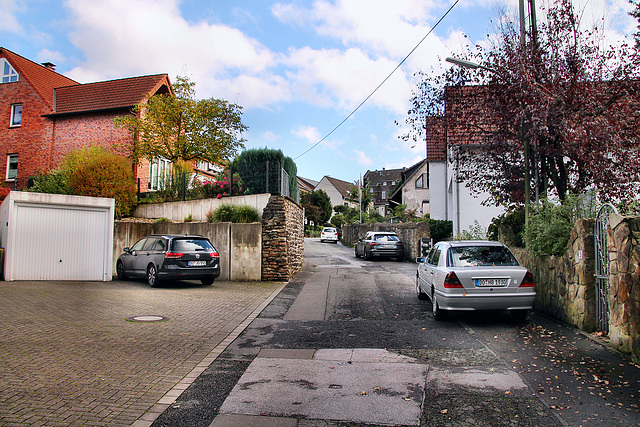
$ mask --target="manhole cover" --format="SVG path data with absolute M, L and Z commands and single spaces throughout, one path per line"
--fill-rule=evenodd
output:
M 155 315 L 142 315 L 140 316 L 134 316 L 126 318 L 127 321 L 136 322 L 150 322 L 165 321 L 170 319 L 168 318 L 163 316 Z

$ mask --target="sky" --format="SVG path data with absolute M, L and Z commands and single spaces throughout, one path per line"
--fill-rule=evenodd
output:
M 405 142 L 399 137 L 409 131 L 405 122 L 417 81 L 416 72 L 439 73 L 449 65 L 443 58 L 462 52 L 466 44 L 479 44 L 494 32 L 496 20 L 502 10 L 516 17 L 518 0 L 459 0 L 437 27 L 433 28 L 456 0 L 48 0 L 0 0 L 0 45 L 35 62 L 53 62 L 57 72 L 83 83 L 166 72 L 173 82 L 179 74 L 196 82 L 196 98 L 222 98 L 243 107 L 243 123 L 250 127 L 243 135 L 246 148 L 277 148 L 296 162 L 299 176 L 318 181 L 325 175 L 353 183 L 369 170 L 407 168 L 425 158 L 425 145 Z M 627 0 L 573 0 L 586 26 L 596 23 L 612 41 L 633 35 L 639 22 L 627 15 L 632 7 Z M 392 72 L 417 45 L 416 49 L 396 71 Z M 538 9 L 546 2 L 537 0 Z M 384 84 L 375 90 L 390 75 Z

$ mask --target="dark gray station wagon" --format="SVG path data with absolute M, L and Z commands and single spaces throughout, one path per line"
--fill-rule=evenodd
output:
M 208 238 L 198 235 L 150 235 L 141 239 L 130 248 L 125 246 L 115 265 L 119 280 L 124 280 L 129 277 L 135 277 L 146 278 L 149 285 L 154 288 L 161 280 L 180 279 L 199 279 L 205 285 L 211 285 L 220 274 L 219 254 Z

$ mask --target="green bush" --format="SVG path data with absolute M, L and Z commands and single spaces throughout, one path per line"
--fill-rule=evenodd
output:
M 531 212 L 528 225 L 525 229 L 525 239 L 527 249 L 538 255 L 550 255 L 561 256 L 566 252 L 567 244 L 576 221 L 581 218 L 590 218 L 595 217 L 596 205 L 594 195 L 568 195 L 562 204 L 555 204 L 545 200 L 538 209 Z
M 70 194 L 68 172 L 61 170 L 54 170 L 48 173 L 42 173 L 30 178 L 29 183 L 30 183 L 29 188 L 25 191 L 54 194 Z
M 282 167 L 289 175 L 289 194 L 284 194 L 296 200 L 298 195 L 297 176 L 297 168 L 294 161 L 290 157 L 285 157 L 281 150 L 277 150 L 265 148 L 253 149 L 243 151 L 236 159 L 234 163 L 243 182 L 251 194 L 259 194 L 267 192 L 273 194 L 280 194 L 280 171 Z
M 221 222 L 244 223 L 260 222 L 260 215 L 256 209 L 247 205 L 221 205 L 221 206 L 207 213 L 207 220 L 210 222 Z
M 525 214 L 524 206 L 516 206 L 510 208 L 510 210 L 493 219 L 487 230 L 487 235 L 490 240 L 498 241 L 500 237 L 500 231 L 504 234 L 507 245 L 512 245 L 516 247 L 524 247 L 524 236 Z
M 136 197 L 137 191 L 130 161 L 125 157 L 107 151 L 99 147 L 87 147 L 71 153 L 65 158 L 63 171 L 68 174 L 68 182 L 71 194 L 85 196 L 115 198 L 115 213 L 117 218 L 129 215 L 136 203 Z
M 449 220 L 438 220 L 430 218 L 426 219 L 430 226 L 430 234 L 434 244 L 440 241 L 445 240 L 453 236 L 453 222 Z
M 478 221 L 479 220 L 474 220 L 474 223 L 470 226 L 468 230 L 463 230 L 456 236 L 456 240 L 486 240 L 487 236 L 485 231 Z

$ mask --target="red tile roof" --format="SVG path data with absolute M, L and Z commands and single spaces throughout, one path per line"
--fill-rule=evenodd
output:
M 161 93 L 170 93 L 170 84 L 167 74 L 158 74 L 107 81 L 56 88 L 55 115 L 95 111 L 131 108 L 143 101 L 146 96 Z
M 53 89 L 57 87 L 75 85 L 79 85 L 79 83 L 58 73 L 51 69 L 27 59 L 5 48 L 0 47 L 0 57 L 5 57 L 19 74 L 21 79 L 25 79 L 36 91 L 49 107 L 53 109 Z
M 349 190 L 353 185 L 354 184 L 334 178 L 333 178 L 329 176 L 325 176 L 342 196 L 346 198 L 349 194 Z

